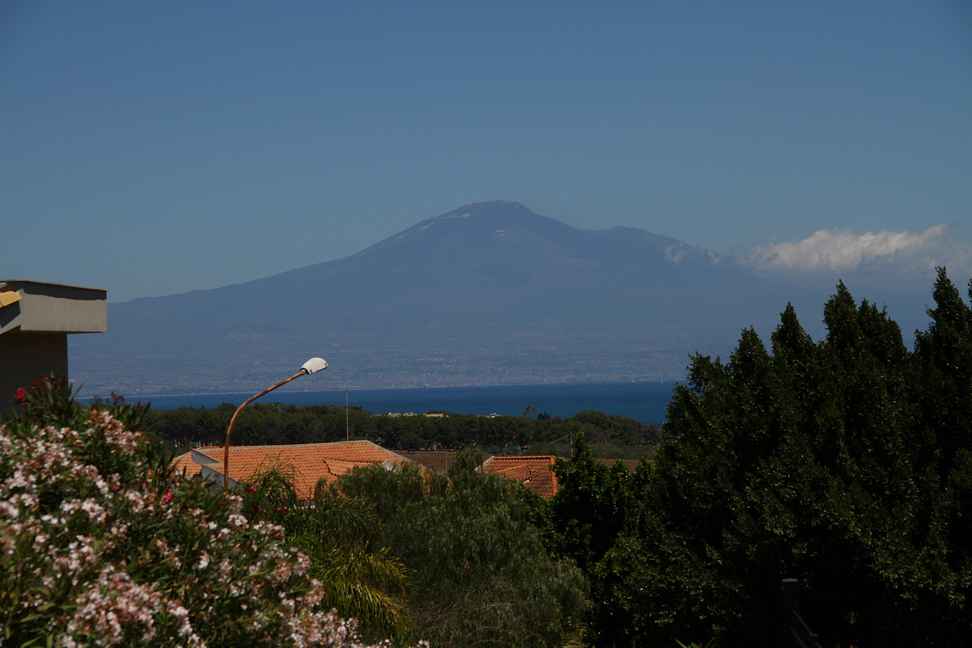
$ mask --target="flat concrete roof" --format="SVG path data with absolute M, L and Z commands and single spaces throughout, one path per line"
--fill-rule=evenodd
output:
M 11 279 L 0 281 L 0 334 L 15 331 L 27 333 L 94 333 L 107 331 L 107 290 L 31 280 Z

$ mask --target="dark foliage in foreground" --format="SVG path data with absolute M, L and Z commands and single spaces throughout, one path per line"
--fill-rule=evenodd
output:
M 972 313 L 942 270 L 935 285 L 930 327 L 918 334 L 914 352 L 905 349 L 898 326 L 871 303 L 857 305 L 842 283 L 823 309 L 828 335 L 816 343 L 803 331 L 792 308 L 787 308 L 768 350 L 752 330 L 746 330 L 728 361 L 694 356 L 686 385 L 676 388 L 655 466 L 622 478 L 592 464 L 559 468 L 565 488 L 554 502 L 554 538 L 587 569 L 593 588 L 592 638 L 598 646 L 674 645 L 674 641 L 717 639 L 720 645 L 778 646 L 782 640 L 781 579 L 791 576 L 802 580 L 804 617 L 829 645 L 882 646 L 967 646 L 972 629 Z

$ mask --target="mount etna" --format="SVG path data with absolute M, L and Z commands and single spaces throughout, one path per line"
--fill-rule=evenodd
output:
M 690 353 L 727 354 L 744 326 L 768 333 L 788 301 L 799 303 L 808 297 L 798 290 L 757 277 L 730 258 L 639 229 L 582 230 L 536 214 L 519 204 L 498 201 L 471 204 L 422 222 L 353 255 L 222 288 L 109 304 L 109 333 L 73 337 L 70 347 L 73 378 L 84 385 L 84 393 L 165 394 L 258 390 L 280 379 L 310 356 L 324 356 L 331 365 L 325 381 L 331 386 L 363 388 L 681 379 Z

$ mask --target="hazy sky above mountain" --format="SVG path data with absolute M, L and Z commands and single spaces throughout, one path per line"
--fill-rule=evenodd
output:
M 742 257 L 765 274 L 836 276 L 864 268 L 887 275 L 927 272 L 937 262 L 972 273 L 972 6 L 965 0 L 883 0 L 879 2 L 372 2 L 24 1 L 0 3 L 0 278 L 29 278 L 108 288 L 111 301 L 218 287 L 352 254 L 418 222 L 472 201 L 516 200 L 538 213 L 580 228 L 636 227 Z

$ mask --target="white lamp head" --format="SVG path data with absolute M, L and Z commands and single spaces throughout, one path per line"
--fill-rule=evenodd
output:
M 323 358 L 317 357 L 313 357 L 304 363 L 301 368 L 308 375 L 327 368 L 328 364 Z

